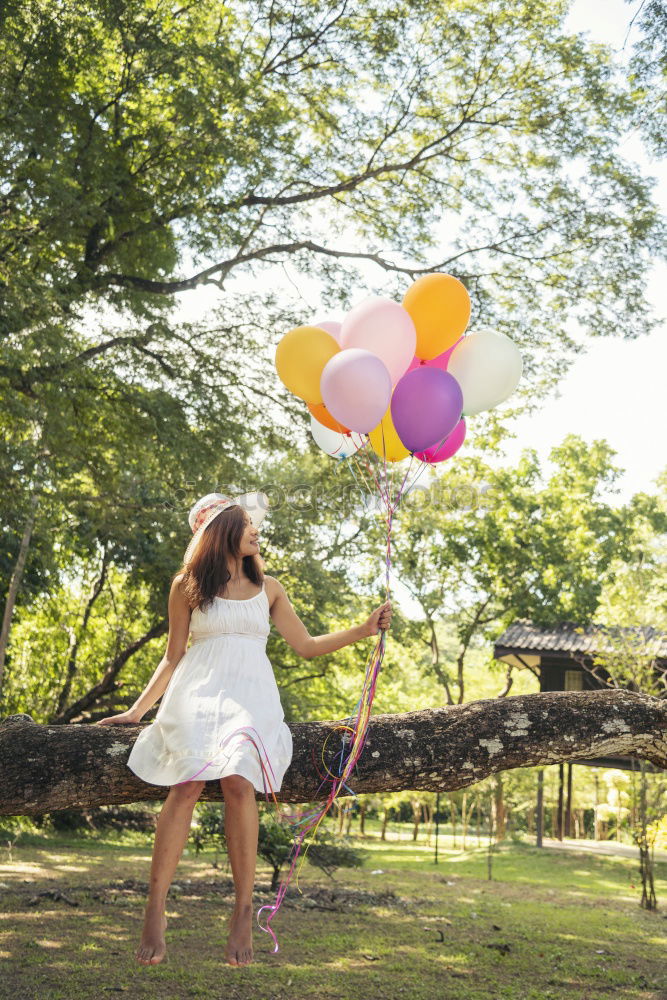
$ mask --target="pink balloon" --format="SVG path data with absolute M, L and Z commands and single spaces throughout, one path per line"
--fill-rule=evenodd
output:
M 384 363 L 390 375 L 393 386 L 406 371 L 415 353 L 416 343 L 416 330 L 412 318 L 402 305 L 392 300 L 374 296 L 352 309 L 344 318 L 339 341 L 341 348 L 359 348 L 367 350 L 378 356 Z
M 412 360 L 410 365 L 406 371 L 411 371 L 420 366 L 438 367 L 446 371 L 449 358 L 456 347 L 464 337 L 461 337 L 457 342 L 441 354 L 430 360 L 423 360 L 415 356 Z
M 315 322 L 313 325 L 324 330 L 332 336 L 340 346 L 340 341 L 341 323 L 332 321 Z
M 430 464 L 435 464 L 451 457 L 461 448 L 466 436 L 466 425 L 465 420 L 463 417 L 440 446 L 435 445 L 423 451 L 415 452 L 415 457 Z
M 330 359 L 323 368 L 320 383 L 323 402 L 334 418 L 353 431 L 365 434 L 376 427 L 384 415 L 391 399 L 391 378 L 383 361 L 370 351 L 358 348 L 343 349 Z

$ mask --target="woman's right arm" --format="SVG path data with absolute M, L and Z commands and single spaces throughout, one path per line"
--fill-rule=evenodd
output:
M 168 605 L 169 631 L 166 651 L 147 686 L 129 710 L 121 714 L 99 720 L 95 725 L 107 725 L 139 722 L 165 691 L 176 667 L 186 652 L 190 623 L 191 609 L 181 589 L 180 584 L 183 578 L 182 573 L 172 581 Z

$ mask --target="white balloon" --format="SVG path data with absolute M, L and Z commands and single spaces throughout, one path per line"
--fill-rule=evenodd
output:
M 321 424 L 311 414 L 310 418 L 312 435 L 316 443 L 324 452 L 333 457 L 340 458 L 347 458 L 364 446 L 365 436 L 357 432 L 352 432 L 348 434 L 343 434 L 333 430 Z
M 488 330 L 482 330 L 465 336 L 451 353 L 446 369 L 460 384 L 463 395 L 463 414 L 472 415 L 495 407 L 509 397 L 516 388 L 522 375 L 523 363 L 521 354 L 515 343 L 505 335 Z

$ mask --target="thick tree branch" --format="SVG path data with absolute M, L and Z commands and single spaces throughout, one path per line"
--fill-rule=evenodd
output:
M 56 711 L 57 715 L 64 711 L 70 695 L 72 684 L 77 668 L 77 660 L 80 643 L 85 635 L 94 604 L 102 592 L 107 577 L 109 558 L 108 548 L 104 546 L 100 572 L 86 603 L 79 631 L 73 628 L 71 643 L 65 673 L 65 680 L 58 699 Z
M 492 699 L 398 715 L 378 715 L 371 722 L 364 751 L 348 784 L 356 793 L 415 789 L 454 790 L 472 785 L 489 775 L 509 769 L 618 754 L 634 754 L 661 768 L 667 768 L 667 702 L 631 692 L 618 690 L 597 692 L 549 692 Z M 168 787 L 143 784 L 125 764 L 140 726 L 36 725 L 28 715 L 15 715 L 0 722 L 0 779 L 3 792 L 0 815 L 28 815 L 60 809 L 166 798 Z M 339 722 L 310 722 L 291 725 L 295 750 L 278 799 L 295 803 L 326 798 L 328 787 L 320 788 L 321 779 L 315 767 L 326 739 Z M 327 743 L 325 755 L 331 768 L 341 746 L 338 732 Z M 221 800 L 220 782 L 211 779 L 201 795 L 206 800 Z
M 112 692 L 121 686 L 117 679 L 122 668 L 129 659 L 148 642 L 168 632 L 168 619 L 162 619 L 157 622 L 145 633 L 132 642 L 116 655 L 107 668 L 101 680 L 75 702 L 55 715 L 52 720 L 52 724 L 57 725 L 79 719 L 81 714 L 97 704 L 101 697 Z

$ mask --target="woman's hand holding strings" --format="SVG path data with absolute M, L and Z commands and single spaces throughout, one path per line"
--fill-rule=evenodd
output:
M 380 629 L 385 630 L 389 630 L 392 614 L 392 608 L 391 601 L 389 600 L 373 611 L 365 623 L 365 630 L 368 636 L 376 635 Z

